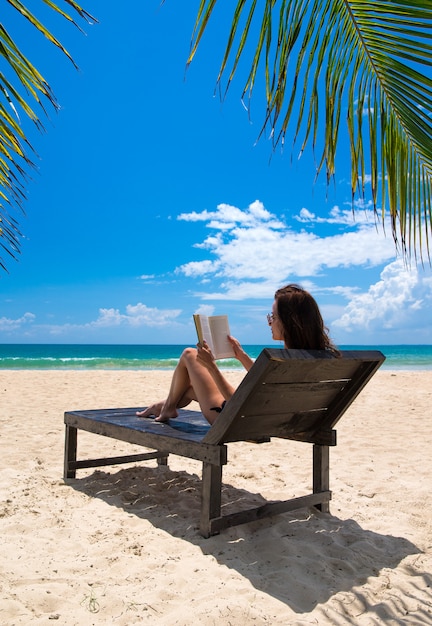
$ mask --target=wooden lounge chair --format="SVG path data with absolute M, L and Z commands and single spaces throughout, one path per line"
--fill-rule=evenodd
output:
M 202 461 L 202 488 L 200 532 L 206 538 L 228 527 L 299 508 L 314 506 L 324 512 L 329 512 L 329 446 L 336 446 L 336 424 L 385 359 L 380 351 L 342 351 L 339 359 L 323 351 L 264 349 L 212 426 L 196 411 L 181 410 L 177 419 L 164 423 L 136 417 L 136 408 L 65 411 L 64 420 L 66 425 L 64 479 L 75 478 L 77 469 L 156 459 L 160 465 L 166 465 L 170 453 Z M 268 502 L 261 507 L 221 516 L 222 467 L 227 463 L 227 443 L 238 441 L 268 442 L 272 437 L 295 440 L 313 444 L 312 465 L 313 484 L 311 494 L 284 501 Z M 152 450 L 144 454 L 86 460 L 77 460 L 77 429 L 83 430 L 143 446 Z

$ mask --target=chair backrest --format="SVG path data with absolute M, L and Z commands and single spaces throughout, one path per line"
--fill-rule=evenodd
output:
M 273 349 L 264 349 L 204 438 L 203 443 L 218 444 L 233 441 L 256 440 L 277 437 L 328 445 L 336 445 L 336 434 L 333 428 L 353 401 L 384 361 L 385 357 L 380 351 L 341 351 L 339 358 L 326 351 L 316 351 Z

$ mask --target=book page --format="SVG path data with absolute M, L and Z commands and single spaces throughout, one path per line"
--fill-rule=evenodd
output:
M 210 327 L 209 321 L 209 317 L 202 315 L 194 315 L 195 323 L 196 323 L 198 339 L 201 344 L 205 340 L 214 355 L 214 344 Z
M 225 314 L 220 316 L 213 316 L 208 319 L 209 326 L 211 331 L 212 341 L 213 346 L 212 351 L 215 358 L 219 359 L 233 357 L 234 355 L 234 351 L 232 346 L 227 337 L 230 333 L 228 318 Z

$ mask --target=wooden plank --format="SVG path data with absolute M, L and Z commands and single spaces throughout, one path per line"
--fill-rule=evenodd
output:
M 266 349 L 263 356 L 272 364 L 267 373 L 267 381 L 272 382 L 277 382 L 279 375 L 294 382 L 299 381 L 310 382 L 342 377 L 351 377 L 360 362 L 377 362 L 381 363 L 386 359 L 380 351 L 368 351 L 364 350 L 354 351 L 340 351 L 340 357 L 336 358 L 326 351 L 285 350 L 281 349 Z
M 313 445 L 313 493 L 320 493 L 329 490 L 330 473 L 329 450 L 329 446 L 317 445 Z M 329 501 L 325 501 L 316 506 L 323 512 L 329 513 Z
M 265 355 L 265 359 L 275 361 L 286 361 L 319 362 L 323 365 L 325 361 L 332 362 L 335 357 L 329 351 L 315 350 L 287 349 L 271 348 L 267 348 L 262 351 Z M 340 350 L 340 356 L 337 360 L 375 361 L 379 359 L 382 363 L 386 357 L 378 350 Z
M 292 413 L 310 411 L 316 409 L 327 408 L 334 396 L 342 392 L 349 382 L 349 379 L 345 379 L 313 382 L 299 382 L 263 383 L 242 406 L 242 414 L 253 415 L 269 415 L 276 410 L 281 413 L 281 407 L 286 407 Z
M 69 463 L 69 468 L 78 469 L 104 466 L 138 462 L 156 459 L 162 459 L 167 460 L 166 453 L 156 451 L 154 452 L 129 455 L 125 455 L 113 457 L 107 457 L 84 460 L 77 461 Z
M 65 422 L 67 423 L 71 416 L 88 419 L 94 422 L 98 422 L 126 427 L 132 431 L 153 433 L 157 435 L 161 434 L 166 437 L 171 437 L 188 441 L 200 442 L 211 427 L 200 412 L 180 409 L 178 418 L 169 420 L 169 422 L 165 423 L 156 422 L 153 418 L 141 418 L 137 417 L 136 412 L 141 409 L 134 407 L 131 408 L 117 408 L 89 410 L 69 411 L 65 413 Z
M 325 411 L 313 411 L 315 412 L 304 414 L 304 413 L 292 415 L 289 413 L 266 415 L 264 420 L 262 416 L 243 416 L 234 422 L 224 436 L 224 443 L 239 441 L 243 441 L 246 439 L 260 439 L 266 437 L 271 438 L 275 437 L 300 441 L 305 441 L 313 443 L 320 443 L 328 445 L 335 445 L 335 435 L 333 429 L 319 428 Z
M 263 519 L 272 516 L 304 508 L 317 507 L 331 500 L 331 491 L 326 491 L 321 493 L 317 493 L 290 499 L 285 501 L 269 502 L 261 506 L 238 512 L 232 514 L 228 514 L 211 520 L 210 526 L 211 528 L 210 533 L 213 535 L 229 527 Z
M 333 401 L 329 405 L 321 426 L 328 428 L 333 428 L 337 423 L 375 373 L 382 363 L 383 360 L 372 362 L 359 362 L 356 374 L 347 385 L 343 392 L 335 397 Z
M 328 413 L 323 415 L 323 421 L 316 425 L 316 435 L 330 433 L 337 422 L 369 379 L 361 376 L 363 369 L 376 371 L 385 358 L 379 351 L 369 351 L 365 354 L 361 351 L 342 352 L 341 358 L 329 358 L 328 354 L 321 351 L 275 350 L 265 349 L 259 356 L 254 365 L 203 440 L 206 443 L 215 444 L 227 441 L 240 440 L 241 435 L 237 420 L 242 421 L 242 427 L 246 429 L 243 437 L 250 438 L 261 436 L 279 436 L 265 431 L 268 420 L 267 415 L 276 413 L 281 416 L 281 431 L 286 423 L 285 407 L 293 408 L 289 403 L 294 402 L 294 410 L 300 415 L 305 406 L 320 409 L 319 405 L 332 407 L 331 418 Z M 253 411 L 261 415 L 263 424 L 260 432 L 249 433 L 249 428 L 244 419 Z M 276 395 L 279 381 L 283 381 L 281 396 L 272 398 L 272 389 Z M 294 391 L 303 389 L 304 393 L 294 393 L 291 401 L 288 390 L 291 383 Z M 312 389 L 317 389 L 319 404 L 314 407 L 314 403 Z M 271 385 L 268 397 L 262 388 Z M 355 389 L 357 393 L 347 393 L 345 389 Z M 311 416 L 305 416 L 305 421 L 309 420 Z M 358 382 L 353 384 L 352 377 Z M 327 388 L 329 395 L 325 396 Z M 290 429 L 284 429 L 287 434 Z
M 353 360 L 349 360 L 335 358 L 322 361 L 318 358 L 316 362 L 306 361 L 302 361 L 298 362 L 293 360 L 286 362 L 273 363 L 273 368 L 269 369 L 266 380 L 267 384 L 275 384 L 286 381 L 293 383 L 318 383 L 322 381 L 349 378 L 353 376 L 357 368 L 357 362 Z
M 72 479 L 76 477 L 76 472 L 72 465 L 76 461 L 77 449 L 77 428 L 67 425 L 66 424 L 65 431 L 65 438 L 64 461 L 64 479 Z
M 154 420 L 141 420 L 149 423 L 142 424 L 137 429 L 135 417 L 131 417 L 133 427 L 129 427 L 127 418 L 119 420 L 119 416 L 107 416 L 105 420 L 98 410 L 95 418 L 91 417 L 92 411 L 65 412 L 65 424 L 93 433 L 154 449 L 166 453 L 172 453 L 217 465 L 226 463 L 226 447 L 222 445 L 210 445 L 197 442 L 194 435 L 173 430 L 168 424 L 154 424 Z
M 212 534 L 211 519 L 220 517 L 221 509 L 222 472 L 222 466 L 217 466 L 206 463 L 203 463 L 202 472 L 202 488 L 201 509 L 200 532 L 203 537 L 207 538 Z

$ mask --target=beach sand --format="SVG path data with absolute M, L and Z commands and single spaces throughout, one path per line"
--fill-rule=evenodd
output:
M 172 372 L 150 371 L 1 371 L 0 544 L 0 624 L 4 626 L 36 624 L 85 625 L 129 625 L 145 623 L 169 625 L 323 625 L 432 624 L 432 502 L 431 493 L 432 427 L 432 372 L 379 371 L 338 424 L 338 447 L 331 449 L 331 515 L 303 510 L 232 528 L 206 540 L 198 533 L 201 463 L 171 455 L 168 468 L 158 469 L 155 462 L 78 471 L 76 480 L 63 482 L 64 410 L 144 405 L 163 397 Z M 230 444 L 224 476 L 223 501 L 227 506 L 302 495 L 310 489 L 311 445 L 275 440 L 258 446 L 246 443 Z M 140 450 L 134 446 L 88 433 L 79 433 L 80 456 L 108 456 Z M 230 371 L 229 378 L 237 383 L 242 374 Z

